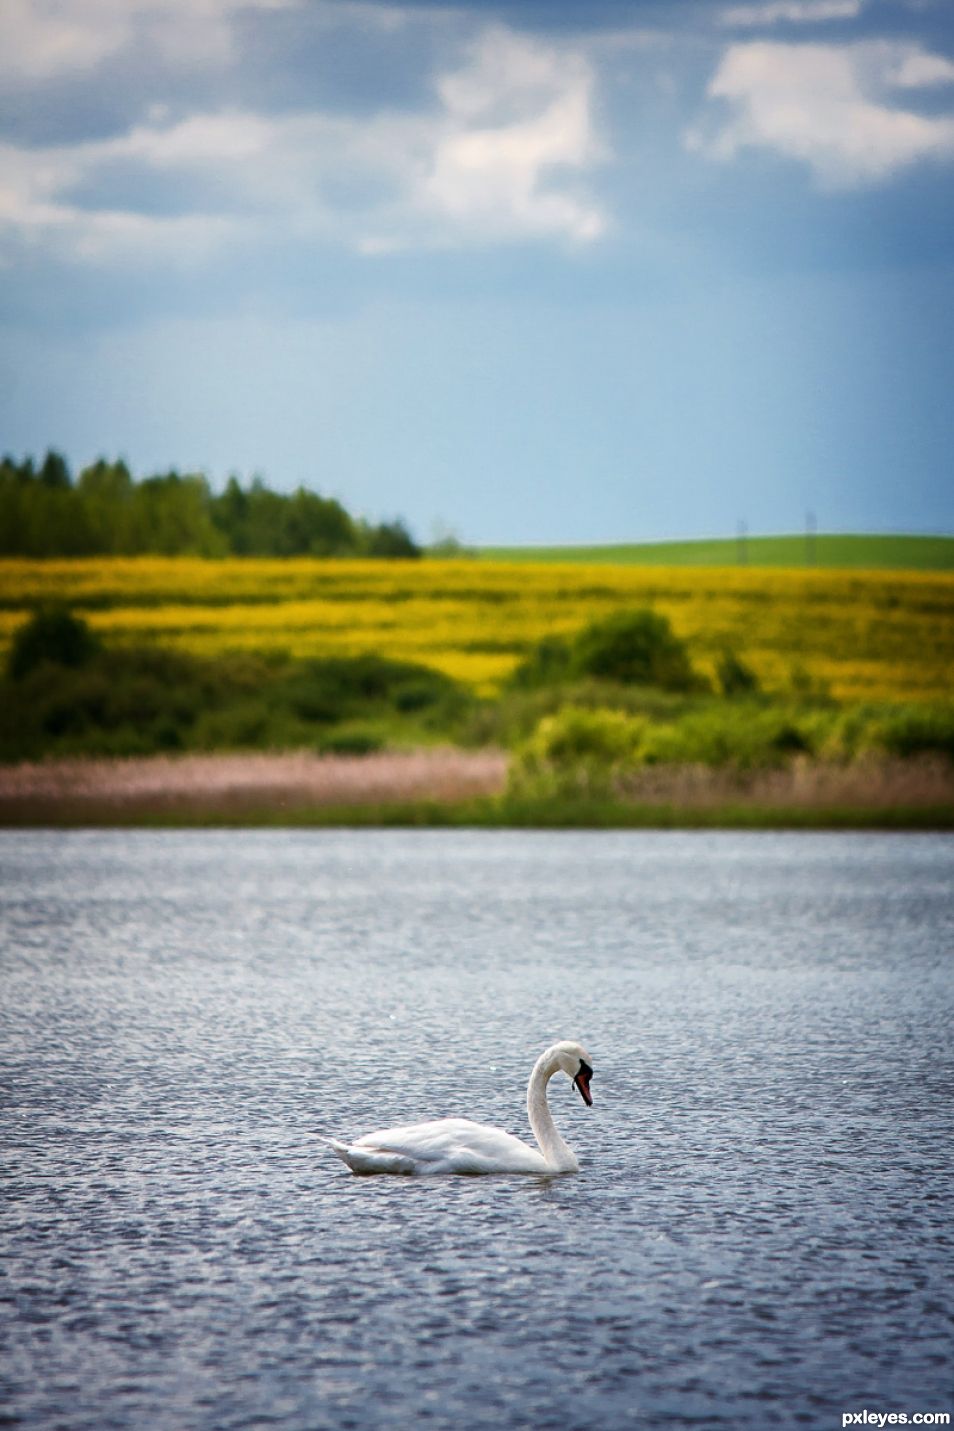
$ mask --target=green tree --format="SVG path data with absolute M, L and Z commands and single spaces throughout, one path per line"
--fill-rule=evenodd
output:
M 62 455 L 50 449 L 46 454 L 38 475 L 39 482 L 46 487 L 53 489 L 67 489 L 71 487 L 72 481 L 68 465 Z
M 273 492 L 256 476 L 247 491 L 233 475 L 220 495 L 214 497 L 203 474 L 181 474 L 174 470 L 135 481 L 125 462 L 100 458 L 82 470 L 74 487 L 65 458 L 50 449 L 38 472 L 29 456 L 19 462 L 9 455 L 0 459 L 0 554 L 32 556 L 159 553 L 168 554 L 289 556 L 302 555 L 326 556 L 362 552 L 384 556 L 417 556 L 418 548 L 400 520 L 374 527 L 356 522 L 339 501 L 300 487 L 290 495 Z
M 231 475 L 222 494 L 211 499 L 210 514 L 214 525 L 224 538 L 229 550 L 236 555 L 245 555 L 249 553 L 249 498 L 235 475 Z
M 226 548 L 211 520 L 209 488 L 204 477 L 193 474 L 182 476 L 173 470 L 166 474 L 147 478 L 134 487 L 130 517 L 130 542 L 132 550 L 138 552 L 156 552 L 169 555 L 184 553 L 199 555 L 220 555 Z
M 365 525 L 362 534 L 362 548 L 367 555 L 375 557 L 404 558 L 413 558 L 421 556 L 421 549 L 414 541 L 405 525 L 399 519 L 375 525 Z
M 247 531 L 247 554 L 263 556 L 280 554 L 282 541 L 283 498 L 266 487 L 262 479 L 256 475 L 248 492 Z
M 110 503 L 120 503 L 128 500 L 133 488 L 133 480 L 129 468 L 122 460 L 110 462 L 103 457 L 80 471 L 77 485 L 78 489 L 85 497 L 98 499 Z
M 20 464 L 10 455 L 6 453 L 0 461 L 0 480 L 11 480 L 21 484 L 32 481 L 35 476 L 35 471 L 32 457 L 26 456 Z
M 4 456 L 0 462 L 0 553 L 11 555 L 20 554 L 22 535 L 22 497 L 25 484 L 19 464 L 9 456 Z
M 96 551 L 117 554 L 128 553 L 131 549 L 131 520 L 134 486 L 133 479 L 128 467 L 123 461 L 109 462 L 103 457 L 80 472 L 77 484 Z
M 300 486 L 289 498 L 285 498 L 280 535 L 280 555 L 339 555 L 354 551 L 356 543 L 354 523 L 347 512 L 336 500 L 324 498 Z

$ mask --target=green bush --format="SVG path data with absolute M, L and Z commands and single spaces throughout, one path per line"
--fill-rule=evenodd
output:
M 568 706 L 541 720 L 530 738 L 516 753 L 510 768 L 508 789 L 510 794 L 535 795 L 575 793 L 589 795 L 608 792 L 614 773 L 638 762 L 637 750 L 648 726 L 646 720 L 611 709 L 590 709 Z
M 860 704 L 840 711 L 815 708 L 804 712 L 800 718 L 801 728 L 815 731 L 814 747 L 824 758 L 848 760 L 871 755 L 889 755 L 904 759 L 934 754 L 954 760 L 954 707 L 913 705 L 895 706 Z
M 905 758 L 926 754 L 940 754 L 954 761 L 954 709 L 934 707 L 908 707 L 884 718 L 875 724 L 872 732 L 873 743 L 889 754 Z
M 725 766 L 743 770 L 784 766 L 795 755 L 813 753 L 822 736 L 817 715 L 804 720 L 798 712 L 756 704 L 728 706 L 710 699 L 704 707 L 690 710 L 673 719 L 656 720 L 615 709 L 585 709 L 571 705 L 541 719 L 531 736 L 517 750 L 510 768 L 510 794 L 539 796 L 572 794 L 590 796 L 610 793 L 619 777 L 645 766 L 658 764 Z
M 198 712 L 222 697 L 222 678 L 191 658 L 156 648 L 96 649 L 83 666 L 66 666 L 44 661 L 17 679 L 8 679 L 0 696 L 0 759 L 29 758 L 51 753 L 128 754 L 181 748 L 190 744 L 192 728 Z
M 352 657 L 334 657 L 310 660 L 294 664 L 276 690 L 276 698 L 303 720 L 330 723 L 366 713 L 369 708 L 409 713 L 441 705 L 450 706 L 462 695 L 453 679 L 435 670 L 414 663 L 392 660 L 369 653 Z
M 568 707 L 542 720 L 526 748 L 534 759 L 557 765 L 567 765 L 589 761 L 613 764 L 631 759 L 645 734 L 647 722 L 610 708 L 593 710 Z
M 668 691 L 681 692 L 705 689 L 705 682 L 692 668 L 685 644 L 674 634 L 668 621 L 664 616 L 647 608 L 631 612 L 621 612 L 587 626 L 575 639 L 572 650 L 572 663 L 575 673 L 621 684 L 655 686 Z
M 516 667 L 510 678 L 509 685 L 517 689 L 534 689 L 562 683 L 570 679 L 572 672 L 572 648 L 570 640 L 555 636 L 548 636 L 539 642 L 527 658 Z
M 554 636 L 546 637 L 516 669 L 511 680 L 513 687 L 525 689 L 588 679 L 625 686 L 651 687 L 674 693 L 702 692 L 708 689 L 705 679 L 693 669 L 685 643 L 676 636 L 665 617 L 647 608 L 620 612 L 588 625 L 570 639 Z
M 805 703 L 812 703 L 830 704 L 832 699 L 829 683 L 822 678 L 812 674 L 801 662 L 797 661 L 789 669 L 788 686 L 790 695 L 794 700 Z
M 27 622 L 15 631 L 8 659 L 8 675 L 15 680 L 21 680 L 30 672 L 42 664 L 78 668 L 88 663 L 100 649 L 100 643 L 85 621 L 62 606 L 48 606 L 38 610 Z
M 319 741 L 318 749 L 321 754 L 348 755 L 361 756 L 374 753 L 382 749 L 383 743 L 380 737 L 370 731 L 355 729 L 345 729 L 325 736 Z
M 153 751 L 330 748 L 359 754 L 395 741 L 415 744 L 435 731 L 447 737 L 460 723 L 472 700 L 451 678 L 423 666 L 369 655 L 297 662 L 286 656 L 240 653 L 207 660 L 154 646 L 88 647 L 85 665 L 68 665 L 52 656 L 75 656 L 74 645 L 43 640 L 41 657 L 22 662 L 23 673 L 5 678 L 0 689 L 0 760 L 19 760 L 53 754 L 147 754 Z
M 254 750 L 284 748 L 307 743 L 309 732 L 307 724 L 290 721 L 285 713 L 272 709 L 264 696 L 239 696 L 216 707 L 203 709 L 189 733 L 188 742 L 190 747 L 208 751 L 225 750 Z
M 794 755 L 812 753 L 816 736 L 794 713 L 775 708 L 711 706 L 674 722 L 655 725 L 647 732 L 640 750 L 641 764 L 701 764 L 709 766 L 733 766 L 740 769 L 765 768 L 784 764 Z
M 731 650 L 727 649 L 722 653 L 716 668 L 716 674 L 720 689 L 725 696 L 732 697 L 757 693 L 759 689 L 759 681 L 754 671 Z
M 636 686 L 626 687 L 593 680 L 584 680 L 535 688 L 506 688 L 498 700 L 482 702 L 472 708 L 461 735 L 466 743 L 478 745 L 494 744 L 514 748 L 527 740 L 545 715 L 553 715 L 567 706 L 593 710 L 615 709 L 628 715 L 648 717 L 653 720 L 673 719 L 698 706 L 699 696 L 666 692 L 656 688 Z

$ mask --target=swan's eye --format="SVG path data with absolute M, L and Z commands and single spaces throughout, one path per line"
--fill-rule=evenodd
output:
M 588 1082 L 593 1076 L 593 1071 L 590 1065 L 585 1061 L 581 1059 L 580 1062 L 580 1072 Z

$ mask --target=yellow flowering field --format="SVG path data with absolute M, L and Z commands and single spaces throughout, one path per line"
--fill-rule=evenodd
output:
M 242 649 L 280 649 L 297 656 L 373 651 L 434 666 L 486 693 L 491 693 L 533 644 L 547 634 L 567 633 L 613 611 L 649 604 L 667 616 L 701 669 L 710 671 L 727 646 L 753 667 L 767 688 L 783 689 L 799 671 L 826 684 L 838 699 L 930 700 L 951 698 L 954 666 L 954 573 L 930 572 L 526 564 L 461 559 L 412 561 L 141 558 L 0 561 L 0 645 L 7 646 L 13 630 L 40 601 L 65 601 L 110 640 L 153 640 L 205 654 Z

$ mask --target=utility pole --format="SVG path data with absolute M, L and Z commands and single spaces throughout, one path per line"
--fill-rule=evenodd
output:
M 747 543 L 748 531 L 747 524 L 744 520 L 740 520 L 737 525 L 736 545 L 737 561 L 738 565 L 747 565 L 748 559 Z
M 807 566 L 814 567 L 817 563 L 817 548 L 816 544 L 817 526 L 815 513 L 810 510 L 806 512 L 805 543 L 805 558 Z

